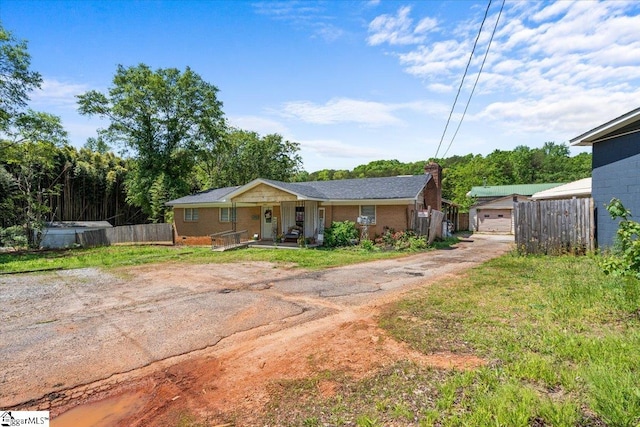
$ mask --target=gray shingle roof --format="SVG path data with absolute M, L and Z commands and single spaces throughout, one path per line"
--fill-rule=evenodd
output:
M 227 187 L 215 189 L 211 189 L 207 190 L 191 195 L 176 199 L 166 203 L 167 206 L 172 206 L 176 204 L 190 204 L 218 202 L 222 201 L 226 195 L 240 188 L 240 186 L 234 186 L 232 187 Z
M 415 198 L 432 176 L 425 174 L 425 175 L 405 176 L 373 178 L 339 180 L 329 181 L 316 181 L 303 183 L 308 187 L 313 189 L 324 196 L 323 198 L 327 200 L 347 200 L 370 199 L 400 199 Z
M 430 174 L 405 176 L 324 181 L 299 182 L 293 183 L 262 179 L 261 181 L 295 194 L 303 198 L 317 200 L 365 200 L 414 199 L 422 190 L 431 178 Z M 180 204 L 212 203 L 223 202 L 224 197 L 242 187 L 227 187 L 206 191 L 171 201 L 166 204 L 169 206 Z

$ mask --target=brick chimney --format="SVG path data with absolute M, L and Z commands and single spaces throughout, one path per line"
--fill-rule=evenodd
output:
M 430 181 L 427 186 L 425 197 L 425 207 L 430 205 L 432 209 L 442 211 L 442 190 L 441 185 L 442 169 L 439 163 L 431 162 L 425 165 L 424 170 L 426 174 L 430 174 L 432 177 L 433 185 Z

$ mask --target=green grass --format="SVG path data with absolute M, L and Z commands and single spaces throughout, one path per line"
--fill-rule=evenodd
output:
M 640 420 L 640 281 L 611 278 L 602 274 L 592 257 L 520 257 L 508 255 L 484 264 L 453 284 L 449 277 L 446 283 L 428 287 L 387 309 L 379 322 L 397 339 L 404 341 L 425 354 L 446 351 L 461 355 L 472 354 L 486 359 L 485 366 L 467 371 L 449 371 L 400 362 L 360 381 L 343 380 L 337 396 L 326 400 L 312 394 L 303 399 L 293 400 L 273 396 L 280 409 L 272 419 L 282 425 L 302 425 L 301 419 L 314 419 L 321 425 L 365 425 L 372 420 L 377 425 L 463 426 L 471 425 L 520 426 L 540 425 L 559 426 L 639 426 Z M 301 418 L 286 416 L 288 405 L 294 405 Z
M 165 262 L 204 263 L 222 263 L 248 261 L 264 261 L 287 264 L 309 269 L 319 269 L 382 259 L 405 256 L 409 253 L 380 251 L 374 252 L 351 248 L 329 250 L 321 249 L 288 250 L 284 249 L 242 249 L 224 252 L 214 252 L 205 247 L 138 246 L 111 246 L 88 249 L 73 249 L 54 251 L 7 253 L 0 254 L 0 273 L 11 273 L 92 267 L 107 268 Z

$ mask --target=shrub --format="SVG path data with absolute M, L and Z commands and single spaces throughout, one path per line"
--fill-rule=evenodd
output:
M 355 222 L 346 220 L 342 222 L 333 222 L 330 228 L 325 228 L 324 241 L 325 246 L 332 247 L 347 246 L 351 245 L 354 240 L 357 240 L 359 233 L 356 227 Z
M 411 236 L 408 240 L 409 245 L 408 250 L 413 251 L 415 252 L 424 250 L 428 248 L 428 245 L 426 239 L 422 237 L 416 236 Z
M 423 250 L 428 248 L 428 244 L 424 238 L 416 235 L 413 231 L 409 230 L 396 232 L 392 229 L 387 229 L 382 236 L 375 239 L 375 243 L 380 247 L 401 251 L 403 250 L 418 251 Z
M 379 250 L 379 248 L 375 246 L 374 242 L 368 239 L 367 239 L 360 241 L 360 246 L 363 250 L 368 251 Z
M 602 257 L 599 264 L 605 273 L 617 276 L 634 276 L 640 279 L 640 223 L 628 219 L 631 215 L 630 211 L 625 208 L 619 199 L 613 198 L 607 207 L 607 210 L 613 219 L 621 218 L 616 236 L 616 242 L 610 253 Z
M 16 249 L 21 248 L 27 247 L 28 243 L 24 228 L 20 226 L 12 226 L 5 229 L 0 228 L 0 246 L 9 247 Z

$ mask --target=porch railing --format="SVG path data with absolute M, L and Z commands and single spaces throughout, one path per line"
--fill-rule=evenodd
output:
M 235 247 L 241 246 L 245 244 L 249 241 L 248 234 L 247 230 L 238 231 L 231 230 L 222 232 L 211 234 L 212 248 L 213 250 L 228 249 Z

